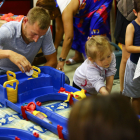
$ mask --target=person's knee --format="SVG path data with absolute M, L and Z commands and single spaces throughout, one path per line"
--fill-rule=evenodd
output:
M 132 101 L 132 106 L 134 109 L 136 113 L 136 114 L 140 115 L 140 98 L 133 98 Z
M 65 75 L 65 83 L 69 85 L 70 85 L 70 81 L 68 77 L 68 76 Z
M 136 102 L 140 104 L 140 98 L 133 98 L 132 101 L 135 102 Z
M 131 98 L 126 96 L 123 96 L 127 99 L 125 100 L 129 100 L 127 101 L 131 103 Z

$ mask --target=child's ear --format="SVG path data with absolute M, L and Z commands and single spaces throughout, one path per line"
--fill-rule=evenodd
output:
M 135 9 L 133 9 L 133 12 L 136 17 L 137 15 L 137 13 Z
M 93 62 L 95 61 L 90 57 L 88 57 L 88 61 L 89 59 L 92 63 Z

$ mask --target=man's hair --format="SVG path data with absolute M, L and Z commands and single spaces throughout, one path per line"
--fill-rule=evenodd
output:
M 91 57 L 94 61 L 100 54 L 100 58 L 103 58 L 106 53 L 108 53 L 109 49 L 112 53 L 113 51 L 113 47 L 109 42 L 108 38 L 104 36 L 98 35 L 93 37 L 92 37 L 86 42 L 85 46 L 85 50 L 87 57 Z
M 68 120 L 68 124 L 69 140 L 104 140 L 102 139 L 109 140 L 140 140 L 140 126 L 138 118 L 135 113 L 129 101 L 123 96 L 116 93 L 117 94 L 113 94 L 106 96 L 92 96 L 85 98 L 81 101 L 77 101 L 73 106 Z
M 134 0 L 134 8 L 137 13 L 140 12 L 140 0 Z
M 35 7 L 30 10 L 29 11 L 27 15 L 29 23 L 32 25 L 36 22 L 38 23 L 39 28 L 43 30 L 43 29 L 47 29 L 50 25 L 50 16 L 48 10 L 45 9 L 41 7 Z

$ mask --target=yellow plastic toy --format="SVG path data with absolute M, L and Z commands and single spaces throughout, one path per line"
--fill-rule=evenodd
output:
M 39 111 L 34 110 L 32 113 L 33 115 L 51 124 L 53 123 L 47 118 L 47 115 Z
M 70 94 L 72 94 L 72 92 L 68 94 L 67 98 L 68 99 L 63 102 L 69 102 L 70 98 Z
M 85 90 L 83 89 L 80 90 L 82 91 L 77 91 L 71 94 L 73 94 L 75 96 L 73 97 L 79 100 L 85 98 L 86 98 Z
M 16 79 L 16 74 L 15 73 L 11 71 L 7 71 L 6 73 L 7 75 L 7 81 L 9 81 L 15 79 Z M 10 83 L 11 86 L 13 86 L 13 83 Z
M 5 87 L 6 87 L 7 93 L 7 96 L 8 100 L 14 103 L 17 103 L 18 90 L 18 86 L 19 82 L 17 79 L 13 79 L 15 80 L 12 80 L 4 82 L 3 87 Z M 15 83 L 16 81 L 16 86 L 14 90 L 14 87 L 7 87 L 6 86 L 8 85 L 6 84 L 13 85 L 13 83 Z
M 40 68 L 33 66 L 31 67 L 33 67 L 33 71 L 34 71 L 32 76 L 33 78 L 37 78 L 39 76 L 37 75 L 41 73 L 41 72 Z
M 67 97 L 67 100 L 63 101 L 65 102 L 69 102 L 70 98 L 70 94 L 73 94 L 74 98 L 78 100 L 80 100 L 84 98 L 86 98 L 85 90 L 83 88 L 81 91 L 77 91 L 73 93 L 74 92 L 69 93 Z

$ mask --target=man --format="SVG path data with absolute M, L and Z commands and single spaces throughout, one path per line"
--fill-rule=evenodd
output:
M 48 11 L 40 7 L 34 7 L 28 12 L 27 16 L 23 18 L 21 22 L 12 21 L 4 24 L 0 29 L 0 74 L 5 74 L 6 70 L 15 71 L 29 72 L 32 68 L 31 64 L 40 49 L 41 47 L 42 49 L 43 54 L 44 54 L 47 61 L 44 66 L 49 66 L 56 67 L 57 63 L 57 59 L 54 45 L 53 43 L 51 31 L 49 25 L 50 27 L 50 17 Z

